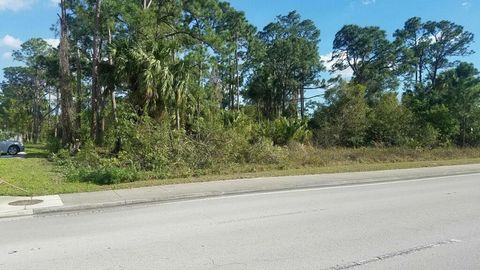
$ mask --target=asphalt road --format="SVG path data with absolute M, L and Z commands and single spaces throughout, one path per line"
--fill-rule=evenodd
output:
M 149 205 L 143 205 L 84 212 L 66 213 L 29 218 L 0 220 L 0 269 L 177 269 L 436 269 L 480 269 L 480 174 L 408 181 L 251 194 Z

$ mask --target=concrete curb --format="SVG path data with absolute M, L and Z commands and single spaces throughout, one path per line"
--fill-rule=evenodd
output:
M 0 214 L 0 219 L 3 218 L 13 218 L 29 216 L 35 215 L 33 209 L 27 209 L 25 210 L 16 210 L 12 211 L 4 212 Z
M 446 166 L 425 168 L 349 173 L 342 173 L 296 176 L 273 177 L 250 179 L 243 179 L 195 183 L 148 187 L 123 190 L 115 190 L 87 193 L 66 194 L 60 195 L 63 202 L 63 206 L 48 206 L 23 210 L 14 210 L 0 213 L 0 218 L 5 218 L 42 215 L 44 214 L 83 211 L 126 206 L 131 205 L 174 202 L 217 197 L 291 190 L 337 187 L 392 182 L 417 180 L 422 179 L 432 179 L 465 175 L 480 174 L 480 164 L 472 165 Z
M 111 208 L 133 205 L 158 203 L 162 203 L 203 199 L 219 197 L 270 192 L 274 192 L 290 190 L 297 190 L 317 188 L 323 188 L 349 186 L 395 182 L 412 181 L 422 179 L 433 179 L 447 177 L 470 175 L 480 174 L 480 172 L 473 172 L 446 174 L 432 176 L 391 178 L 379 179 L 373 179 L 369 181 L 361 181 L 363 180 L 331 184 L 332 183 L 324 184 L 320 183 L 311 185 L 298 185 L 282 188 L 260 188 L 245 190 L 221 192 L 215 191 L 192 194 L 185 194 L 178 196 L 172 196 L 143 199 L 123 200 L 98 203 L 48 207 L 35 209 L 31 209 L 29 214 L 27 212 L 23 215 L 36 215 L 82 211 Z

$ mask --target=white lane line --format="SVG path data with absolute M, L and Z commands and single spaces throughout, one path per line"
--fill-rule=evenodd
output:
M 170 201 L 152 202 L 152 204 L 140 205 L 126 205 L 126 207 L 148 207 L 158 205 L 183 204 L 188 203 L 194 203 L 200 201 L 221 200 L 231 198 L 236 198 L 269 195 L 281 194 L 290 193 L 307 192 L 321 190 L 326 190 L 350 188 L 385 185 L 420 182 L 442 179 L 465 177 L 473 176 L 477 175 L 480 176 L 480 173 L 469 173 L 467 174 L 463 174 L 443 176 L 429 177 L 421 178 L 417 179 L 395 180 L 386 181 L 369 183 L 349 184 L 333 186 L 307 187 L 300 187 L 282 190 L 277 190 L 261 192 L 253 191 L 245 191 L 245 193 L 237 194 L 233 193 L 231 194 L 227 193 L 219 195 L 216 194 L 208 197 L 200 198 L 188 198 L 177 200 Z
M 368 259 L 359 261 L 352 262 L 347 264 L 338 265 L 327 268 L 324 268 L 324 270 L 343 270 L 366 265 L 372 263 L 381 261 L 395 257 L 402 256 L 410 254 L 437 247 L 461 242 L 460 240 L 454 239 L 448 239 L 450 240 L 441 241 L 425 245 L 415 247 L 407 249 L 394 252 L 388 253 Z
M 299 211 L 291 212 L 275 213 L 277 214 L 264 215 L 252 217 L 234 219 L 222 221 L 216 223 L 217 225 L 233 223 L 242 222 L 247 222 L 257 220 L 274 218 L 294 215 L 298 215 L 312 213 L 326 210 L 324 209 L 310 209 L 312 210 Z
M 480 173 L 467 173 L 465 174 L 452 175 L 444 176 L 428 177 L 416 179 L 394 180 L 388 180 L 379 182 L 351 184 L 347 184 L 334 186 L 306 187 L 294 187 L 281 190 L 266 191 L 262 192 L 252 191 L 245 191 L 245 193 L 237 194 L 234 193 L 230 194 L 227 192 L 223 194 L 213 194 L 209 197 L 197 198 L 186 198 L 177 200 L 165 201 L 152 201 L 151 203 L 143 204 L 139 204 L 125 205 L 123 209 L 128 208 L 142 208 L 160 205 L 194 203 L 199 201 L 220 200 L 231 198 L 244 197 L 281 194 L 296 192 L 307 192 L 321 190 L 326 190 L 350 188 L 385 185 L 420 182 L 442 179 L 476 176 L 476 175 L 480 176 Z M 81 212 L 102 212 L 106 209 L 98 208 L 100 209 L 73 211 L 68 215 L 74 212 L 76 216 Z M 66 213 L 48 213 L 44 216 L 64 216 Z
M 161 203 L 163 204 L 180 203 L 184 203 L 197 201 L 202 200 L 217 200 L 226 198 L 245 197 L 256 196 L 261 195 L 280 194 L 296 192 L 306 192 L 320 190 L 342 189 L 347 188 L 365 187 L 370 186 L 375 186 L 397 184 L 410 183 L 436 180 L 441 179 L 446 179 L 456 177 L 467 177 L 476 175 L 480 176 L 480 173 L 474 173 L 470 174 L 465 174 L 444 176 L 430 177 L 416 179 L 396 180 L 390 180 L 378 182 L 367 183 L 349 184 L 332 186 L 308 187 L 292 187 L 292 189 L 281 190 L 260 192 L 256 192 L 254 191 L 241 194 L 230 194 L 226 193 L 222 195 L 215 196 L 203 198 L 198 198 L 183 200 Z

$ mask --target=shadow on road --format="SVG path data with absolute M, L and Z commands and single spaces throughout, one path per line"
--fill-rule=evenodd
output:
M 27 153 L 25 152 L 21 152 L 16 155 L 1 155 L 0 158 L 25 158 L 27 157 Z M 31 156 L 29 155 L 28 157 L 30 158 Z
M 44 145 L 34 144 L 27 144 L 25 147 L 25 152 L 21 152 L 16 155 L 11 156 L 13 155 L 1 154 L 0 158 L 28 158 L 26 159 L 35 158 L 40 158 L 47 159 L 49 155 L 47 150 L 46 150 Z

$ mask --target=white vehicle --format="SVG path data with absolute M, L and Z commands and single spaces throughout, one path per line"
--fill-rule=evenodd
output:
M 0 155 L 2 154 L 15 155 L 19 153 L 24 151 L 24 146 L 21 142 L 13 140 L 4 140 L 0 141 Z

